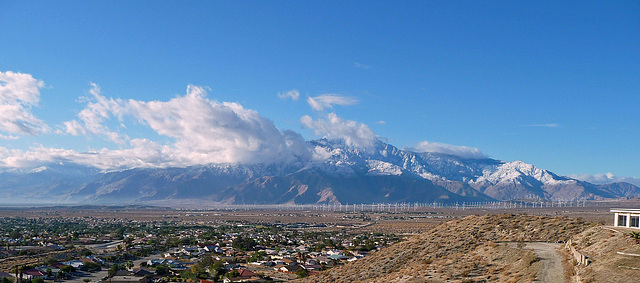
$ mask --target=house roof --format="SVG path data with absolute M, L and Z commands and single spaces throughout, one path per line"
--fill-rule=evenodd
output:
M 134 268 L 133 270 L 133 274 L 136 276 L 141 276 L 150 275 L 154 274 L 154 272 L 150 270 L 143 268 Z
M 55 263 L 50 266 L 60 269 L 65 266 L 67 265 L 59 262 L 57 263 Z
M 36 269 L 30 269 L 23 271 L 23 274 L 25 274 L 33 276 L 44 276 L 44 273 Z
M 257 276 L 257 274 L 249 270 L 245 269 L 238 269 L 239 275 L 238 277 L 248 277 Z
M 0 271 L 0 278 L 9 277 L 9 278 L 13 278 L 15 276 L 9 273 Z
M 617 208 L 613 208 L 609 210 L 611 211 L 609 212 L 628 213 L 640 214 L 640 209 L 635 209 Z
M 114 276 L 109 280 L 112 282 L 139 282 L 144 279 L 143 278 L 130 276 Z

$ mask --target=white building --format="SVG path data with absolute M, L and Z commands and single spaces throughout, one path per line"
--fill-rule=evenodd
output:
M 619 227 L 624 227 L 631 228 L 640 229 L 640 209 L 611 209 L 610 211 L 615 213 L 614 222 L 614 226 Z

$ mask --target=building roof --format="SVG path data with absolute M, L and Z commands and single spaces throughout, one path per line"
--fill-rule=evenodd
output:
M 127 276 L 113 276 L 106 281 L 111 282 L 141 282 L 141 280 L 145 280 L 141 277 Z
M 627 213 L 636 213 L 640 214 L 640 209 L 636 209 L 622 208 L 612 208 L 611 207 L 610 212 Z
M 249 270 L 245 269 L 238 269 L 239 275 L 236 277 L 246 277 L 257 276 L 257 274 Z
M 23 273 L 28 275 L 35 276 L 44 276 L 44 273 L 39 270 L 35 269 L 29 269 L 24 271 L 23 272 Z
M 15 276 L 9 273 L 0 271 L 0 278 L 9 277 L 9 278 L 13 278 Z

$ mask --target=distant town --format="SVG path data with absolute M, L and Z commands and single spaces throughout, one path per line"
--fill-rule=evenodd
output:
M 435 213 L 399 213 L 327 212 L 273 211 L 268 212 L 222 211 L 132 210 L 116 213 L 109 211 L 93 210 L 94 216 L 72 216 L 79 211 L 64 209 L 43 209 L 38 217 L 22 216 L 2 217 L 0 224 L 0 265 L 4 282 L 16 282 L 34 283 L 47 281 L 61 282 L 196 282 L 200 280 L 214 282 L 252 282 L 283 281 L 304 277 L 365 257 L 370 253 L 402 240 L 400 236 L 393 233 L 375 232 L 363 232 L 377 220 L 406 219 L 408 214 L 416 219 L 439 218 Z M 310 223 L 297 220 L 314 219 Z M 238 213 L 249 217 L 245 221 Z
M 407 204 L 320 206 L 276 206 L 258 209 L 254 206 L 237 207 L 222 209 L 178 209 L 144 206 L 109 207 L 105 206 L 21 208 L 1 208 L 0 229 L 0 276 L 3 283 L 14 282 L 32 283 L 53 282 L 115 283 L 120 282 L 257 282 L 288 281 L 315 275 L 352 262 L 361 260 L 389 246 L 431 230 L 441 223 L 468 215 L 492 213 L 530 213 L 542 215 L 564 215 L 583 218 L 602 224 L 613 221 L 613 217 L 604 212 L 610 204 L 595 202 L 546 203 L 530 200 L 519 202 L 457 204 L 447 206 L 436 204 L 427 205 Z

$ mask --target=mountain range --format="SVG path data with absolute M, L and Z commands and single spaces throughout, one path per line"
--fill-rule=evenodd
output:
M 98 204 L 131 203 L 180 200 L 199 200 L 223 204 L 309 204 L 421 202 L 473 202 L 535 198 L 554 201 L 589 200 L 640 196 L 640 188 L 628 183 L 615 183 L 598 185 L 562 176 L 521 161 L 508 162 L 487 158 L 465 158 L 440 153 L 418 152 L 398 148 L 380 141 L 365 149 L 352 147 L 339 140 L 320 139 L 306 143 L 315 155 L 311 160 L 294 164 L 214 164 L 192 166 L 184 168 L 136 168 L 120 171 L 106 172 L 93 167 L 63 162 L 43 164 L 39 167 L 3 169 L 0 173 L 0 203 L 94 203 Z

